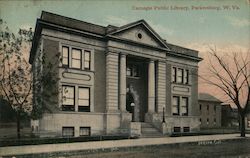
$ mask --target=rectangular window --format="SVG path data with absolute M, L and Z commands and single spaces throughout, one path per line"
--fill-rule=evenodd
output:
M 177 133 L 181 132 L 181 128 L 179 127 L 174 127 L 174 132 L 179 132 Z
M 74 137 L 74 127 L 62 127 L 62 136 L 65 137 Z
M 214 124 L 216 124 L 216 118 L 214 118 Z
M 172 70 L 172 82 L 176 82 L 176 67 L 173 67 Z
M 90 128 L 91 127 L 80 127 L 79 136 L 90 136 L 91 134 L 91 132 L 89 131 L 91 131 Z
M 209 118 L 207 118 L 207 126 L 209 123 Z
M 75 96 L 75 88 L 72 86 L 62 86 L 62 110 L 65 111 L 74 111 L 75 109 L 75 100 L 74 102 Z
M 86 70 L 90 70 L 90 54 L 91 56 L 90 51 L 86 51 L 85 49 L 84 54 L 84 69 Z
M 136 64 L 133 68 L 133 76 L 135 77 L 139 77 L 139 68 Z
M 127 67 L 126 70 L 126 75 L 128 76 L 132 76 L 132 71 L 130 67 Z
M 183 83 L 183 69 L 179 68 L 177 70 L 177 83 Z
M 126 69 L 126 75 L 129 77 L 140 77 L 140 75 L 139 66 L 137 65 L 128 65 Z
M 89 112 L 90 110 L 90 88 L 83 87 L 79 87 L 78 92 L 78 111 L 85 112 Z
M 186 97 L 182 97 L 181 104 L 181 114 L 187 116 L 188 114 L 188 98 Z
M 214 105 L 214 112 L 216 112 L 216 105 Z
M 177 96 L 173 96 L 172 104 L 173 106 L 172 107 L 172 111 L 173 115 L 179 115 L 179 97 Z
M 72 48 L 72 68 L 75 68 L 80 69 L 81 67 L 81 50 L 79 49 Z
M 62 49 L 62 57 L 63 55 L 62 59 L 62 63 L 63 67 L 68 67 L 69 65 L 69 47 L 67 47 L 63 46 Z
M 183 127 L 183 132 L 190 132 L 190 127 Z
M 207 105 L 207 111 L 209 111 L 209 105 Z
M 199 107 L 201 111 L 202 108 L 202 105 L 200 103 Z
M 71 47 L 63 46 L 62 47 L 62 66 L 64 67 L 68 67 L 78 69 L 86 70 L 90 70 L 91 66 L 91 51 L 87 50 L 80 49 Z M 69 64 L 71 60 L 71 64 L 69 66 Z
M 189 82 L 189 72 L 190 71 L 186 70 L 184 72 L 184 84 L 188 84 Z

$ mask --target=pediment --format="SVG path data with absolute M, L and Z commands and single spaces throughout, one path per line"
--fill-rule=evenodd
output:
M 157 33 L 143 20 L 123 26 L 114 31 L 108 34 L 110 35 L 117 38 L 124 39 L 140 43 L 153 46 L 155 47 L 166 48 L 168 49 L 167 45 L 165 43 Z

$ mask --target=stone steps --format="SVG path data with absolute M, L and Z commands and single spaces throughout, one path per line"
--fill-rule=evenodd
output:
M 141 137 L 144 138 L 151 137 L 149 138 L 156 137 L 162 137 L 162 133 L 151 124 L 149 123 L 141 123 L 141 135 L 142 133 Z

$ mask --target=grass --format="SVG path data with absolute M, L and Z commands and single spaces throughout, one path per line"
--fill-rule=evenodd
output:
M 118 158 L 122 157 L 131 158 L 173 158 L 171 157 L 177 158 L 181 158 L 185 157 L 192 158 L 198 158 L 203 157 L 207 158 L 228 157 L 250 157 L 250 138 L 248 138 L 241 140 L 237 140 L 223 141 L 219 143 L 216 144 L 200 145 L 198 143 L 190 144 L 167 145 L 156 146 L 144 147 L 131 148 L 127 149 L 122 149 L 114 151 L 93 153 L 78 153 L 77 155 L 73 156 L 67 156 L 65 157 L 74 158 Z

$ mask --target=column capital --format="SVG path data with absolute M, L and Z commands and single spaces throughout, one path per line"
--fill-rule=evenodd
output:
M 165 63 L 166 63 L 166 60 L 162 59 L 159 59 L 158 62 Z
M 121 52 L 120 53 L 121 57 L 126 57 L 127 55 L 127 53 Z
M 107 47 L 105 51 L 106 55 L 110 54 L 115 55 L 119 55 L 119 52 L 118 51 L 111 48 L 112 47 Z
M 150 58 L 149 63 L 153 63 L 157 60 L 154 59 L 151 59 Z

